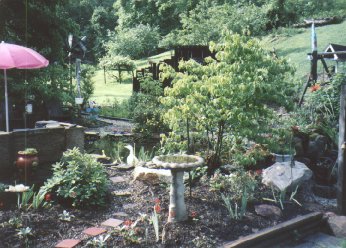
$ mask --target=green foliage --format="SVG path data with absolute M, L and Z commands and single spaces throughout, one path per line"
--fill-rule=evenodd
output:
M 179 15 L 194 8 L 199 1 L 200 0 L 179 0 L 175 1 L 165 0 L 141 0 L 143 1 L 129 0 L 125 1 L 121 0 L 117 0 L 114 6 L 116 10 L 119 17 L 119 24 L 121 28 L 125 28 L 132 27 L 138 24 L 143 23 L 147 23 L 152 26 L 159 26 L 160 30 L 160 33 L 165 34 L 176 28 L 180 27 Z
M 59 218 L 61 221 L 70 222 L 75 216 L 69 213 L 69 212 L 65 210 L 64 209 L 62 214 L 59 214 Z
M 107 53 L 113 56 L 115 55 L 128 56 L 134 59 L 140 58 L 143 56 L 148 56 L 155 52 L 158 46 L 159 41 L 160 37 L 157 27 L 153 27 L 149 25 L 140 24 L 132 28 L 126 28 L 117 30 L 117 32 L 111 34 L 110 39 L 105 45 L 106 47 Z
M 271 186 L 271 188 L 273 199 L 267 198 L 263 198 L 263 200 L 270 201 L 280 205 L 281 209 L 284 210 L 284 204 L 286 201 L 286 190 L 282 191 L 279 190 Z M 295 190 L 292 191 L 288 200 L 288 201 L 292 201 L 296 203 L 297 205 L 302 206 L 294 197 L 296 196 L 299 186 L 298 184 L 295 189 Z
M 305 101 L 301 109 L 297 110 L 295 116 L 295 120 L 299 126 L 303 129 L 309 129 L 316 128 L 320 129 L 333 140 L 336 145 L 338 143 L 338 139 L 337 135 L 338 131 L 339 113 L 341 85 L 346 82 L 346 77 L 342 74 L 337 74 L 333 78 L 329 84 L 325 84 L 321 86 L 316 88 L 316 86 L 310 88 L 307 93 L 305 97 Z M 316 91 L 311 91 L 315 87 Z
M 33 148 L 26 148 L 26 149 L 22 151 L 18 151 L 18 154 L 23 155 L 34 155 L 38 154 L 38 153 L 37 149 Z
M 238 148 L 234 149 L 232 156 L 232 160 L 234 164 L 244 168 L 249 168 L 249 167 L 253 168 L 256 164 L 263 162 L 271 156 L 271 154 L 267 147 L 263 145 L 259 144 L 254 144 L 249 147 L 250 148 L 245 148 L 242 146 L 238 146 Z
M 189 129 L 199 133 L 206 137 L 206 148 L 212 151 L 214 163 L 220 160 L 225 134 L 253 138 L 258 136 L 259 130 L 263 130 L 267 126 L 273 115 L 273 111 L 267 104 L 289 106 L 290 102 L 287 92 L 290 86 L 289 76 L 292 69 L 284 59 L 275 59 L 266 51 L 261 48 L 257 40 L 236 34 L 226 34 L 223 42 L 219 44 L 211 43 L 211 49 L 216 52 L 216 60 L 208 58 L 204 66 L 192 60 L 180 63 L 179 67 L 181 72 L 176 72 L 166 65 L 163 69 L 162 80 L 173 79 L 171 88 L 165 88 L 165 96 L 160 99 L 166 110 L 163 115 L 164 121 L 171 128 L 173 132 L 182 136 L 187 133 L 187 120 L 189 120 Z
M 166 126 L 162 120 L 163 108 L 159 101 L 159 96 L 161 96 L 163 91 L 162 87 L 160 82 L 147 77 L 141 81 L 141 92 L 133 95 L 129 100 L 130 110 L 131 116 L 135 125 L 135 131 L 141 133 L 141 134 L 150 136 L 154 133 L 159 133 L 167 130 Z
M 109 100 L 105 102 L 103 106 L 100 109 L 99 114 L 102 115 L 109 117 L 128 118 L 129 118 L 130 114 L 129 109 L 129 101 L 124 100 L 120 102 L 119 102 L 115 97 L 111 103 Z
M 115 141 L 109 136 L 105 136 L 107 137 L 103 137 L 94 143 L 94 150 L 95 148 L 97 153 L 103 151 L 106 155 L 106 156 L 110 157 L 115 161 L 121 164 L 127 154 L 127 150 L 123 148 L 126 144 L 122 141 Z M 95 152 L 93 149 L 91 152 Z
M 130 57 L 116 55 L 108 53 L 106 56 L 101 59 L 99 65 L 104 68 L 108 70 L 115 70 L 118 72 L 118 76 L 114 75 L 112 76 L 118 79 L 121 84 L 122 82 L 122 71 L 125 71 L 133 73 L 133 72 L 136 68 L 134 61 L 129 58 Z
M 141 161 L 147 162 L 151 161 L 155 154 L 154 153 L 154 149 L 150 151 L 147 150 L 147 152 L 143 146 L 142 145 L 138 153 L 138 159 Z
M 156 242 L 160 241 L 159 240 L 159 214 L 154 210 L 151 217 L 151 221 L 154 228 L 156 238 Z
M 226 208 L 227 208 L 229 215 L 231 219 L 242 219 L 242 218 L 245 214 L 247 206 L 247 191 L 245 190 L 242 196 L 241 203 L 240 211 L 237 203 L 234 203 L 234 207 L 233 208 L 232 203 L 229 196 L 225 196 L 224 194 L 221 194 L 222 199 Z
M 4 190 L 8 188 L 8 185 L 1 183 L 0 184 L 0 193 L 6 191 Z
M 53 192 L 63 199 L 70 199 L 72 202 L 72 206 L 79 206 L 101 205 L 105 204 L 105 197 L 107 193 L 108 182 L 109 183 L 107 174 L 103 165 L 99 163 L 90 155 L 81 153 L 78 148 L 75 148 L 64 152 L 61 161 L 53 165 L 53 176 L 45 182 L 41 189 L 44 192 Z
M 31 206 L 30 205 L 29 203 L 34 194 L 33 187 L 31 187 L 28 191 L 22 192 L 21 201 L 20 199 L 20 204 L 18 205 L 18 209 L 27 209 Z M 19 194 L 21 193 L 16 193 Z
M 195 45 L 197 44 L 206 45 L 211 41 L 217 42 L 221 40 L 223 30 L 230 30 L 236 33 L 241 33 L 245 30 L 248 30 L 252 35 L 257 35 L 264 31 L 267 23 L 266 13 L 264 8 L 251 4 L 223 4 L 221 5 L 211 1 L 201 1 L 193 10 L 188 13 L 184 13 L 181 15 L 182 29 L 176 36 L 169 35 L 166 39 L 171 38 L 177 39 L 175 43 L 187 45 Z
M 24 227 L 26 228 L 21 228 L 16 231 L 18 231 L 17 234 L 19 237 L 19 238 L 24 240 L 26 247 L 29 247 L 29 243 L 28 245 L 29 240 L 29 236 L 32 236 L 33 235 L 32 228 L 28 227 Z
M 84 102 L 87 102 L 93 93 L 94 89 L 92 78 L 95 72 L 95 67 L 88 65 L 83 65 L 83 67 L 81 71 L 81 89 L 82 97 L 84 98 Z M 75 93 L 74 97 L 76 95 Z
M 32 203 L 32 205 L 31 206 L 36 210 L 40 208 L 42 204 L 44 199 L 45 199 L 45 194 L 43 192 L 39 191 L 39 192 L 33 194 Z
M 240 170 L 228 175 L 223 174 L 219 171 L 216 171 L 214 175 L 210 179 L 210 189 L 222 193 L 225 195 L 229 196 L 232 202 L 237 202 L 241 201 L 244 195 L 246 194 L 246 199 L 251 201 L 254 197 L 254 193 L 257 186 L 257 182 L 255 177 L 249 173 L 241 170 Z
M 88 245 L 92 247 L 100 248 L 104 248 L 106 247 L 108 238 L 112 235 L 108 234 L 106 235 L 101 235 L 97 237 L 95 237 L 91 240 L 88 241 L 87 244 Z

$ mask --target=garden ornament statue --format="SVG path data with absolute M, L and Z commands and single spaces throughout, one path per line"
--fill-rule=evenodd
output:
M 178 222 L 186 220 L 188 216 L 184 199 L 184 171 L 188 171 L 202 165 L 204 162 L 203 158 L 198 156 L 182 154 L 177 154 L 173 155 L 163 155 L 154 157 L 152 161 L 158 167 L 164 169 L 170 169 L 172 174 L 172 182 L 170 190 L 170 198 L 169 213 L 168 222 Z
M 135 156 L 133 147 L 130 145 L 126 145 L 125 148 L 127 148 L 130 152 L 129 156 L 128 156 L 126 161 L 128 165 L 136 166 L 139 162 L 139 161 L 136 156 Z

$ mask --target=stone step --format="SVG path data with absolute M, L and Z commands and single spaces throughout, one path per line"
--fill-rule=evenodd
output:
M 303 239 L 301 244 L 294 246 L 291 247 L 296 248 L 319 248 L 323 247 L 334 248 L 339 248 L 346 247 L 342 245 L 344 241 L 343 239 L 328 235 L 324 233 L 316 233 L 311 235 L 310 235 Z

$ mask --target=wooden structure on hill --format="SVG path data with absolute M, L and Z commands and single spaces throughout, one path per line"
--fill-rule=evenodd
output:
M 133 83 L 133 92 L 140 92 L 140 80 L 146 76 L 151 76 L 154 80 L 158 80 L 160 71 L 160 64 L 165 63 L 173 67 L 177 71 L 179 71 L 178 66 L 181 60 L 188 61 L 186 60 L 193 59 L 199 63 L 203 64 L 205 58 L 210 56 L 215 58 L 215 54 L 210 51 L 208 46 L 182 46 L 174 48 L 174 54 L 173 54 L 170 59 L 163 60 L 158 63 L 150 62 L 149 60 L 149 67 L 143 68 L 140 70 L 137 69 L 132 81 Z M 164 83 L 164 87 L 169 86 L 169 82 Z
M 326 53 L 326 55 L 324 55 L 324 58 L 328 60 L 332 60 L 336 62 L 335 69 L 335 73 L 341 72 L 340 71 L 340 69 L 345 69 L 343 68 L 346 62 L 346 46 L 344 45 L 333 44 L 331 43 L 325 48 L 324 53 Z
M 311 42 L 312 52 L 307 54 L 310 59 L 311 63 L 311 67 L 307 82 L 305 83 L 302 95 L 298 104 L 300 107 L 303 102 L 304 96 L 308 87 L 312 84 L 316 84 L 318 76 L 317 71 L 317 67 L 318 61 L 321 61 L 324 69 L 328 77 L 328 78 L 332 78 L 332 74 L 329 70 L 327 64 L 325 60 L 330 59 L 334 60 L 338 63 L 340 61 L 345 61 L 344 59 L 346 56 L 346 46 L 334 44 L 329 44 L 326 48 L 324 52 L 317 52 L 317 36 L 315 30 L 315 26 L 312 22 L 311 31 L 312 29 L 311 36 Z M 336 65 L 336 71 L 338 65 Z

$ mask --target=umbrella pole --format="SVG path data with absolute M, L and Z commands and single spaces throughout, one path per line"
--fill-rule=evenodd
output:
M 4 73 L 5 87 L 5 103 L 6 119 L 6 132 L 9 132 L 9 121 L 8 106 L 8 97 L 7 82 L 7 78 L 6 69 L 4 69 Z

